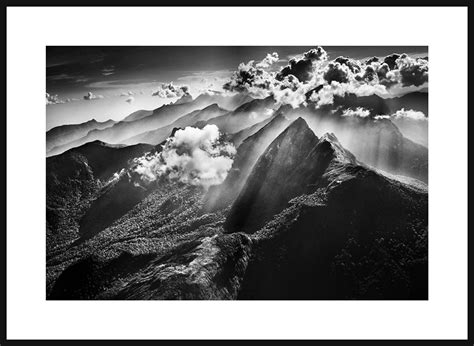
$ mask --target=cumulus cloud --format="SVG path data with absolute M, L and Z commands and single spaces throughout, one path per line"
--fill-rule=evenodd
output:
M 133 96 L 131 96 L 124 101 L 130 104 L 132 104 L 134 101 L 135 100 Z
M 256 64 L 256 67 L 259 68 L 267 68 L 279 60 L 279 57 L 277 53 L 275 52 L 272 53 L 267 55 L 263 60 Z
M 101 95 L 97 95 L 92 93 L 93 92 L 88 92 L 88 94 L 84 96 L 83 95 L 84 100 L 89 100 L 102 99 L 105 98 Z
M 262 67 L 258 67 L 253 60 L 246 63 L 241 63 L 236 71 L 231 76 L 229 81 L 222 86 L 224 90 L 240 92 L 245 92 L 257 97 L 264 97 L 269 96 L 269 91 L 274 82 L 274 78 L 273 74 Z
M 408 119 L 420 121 L 427 121 L 428 119 L 423 112 L 417 111 L 410 109 L 411 110 L 406 110 L 403 108 L 392 115 L 396 119 Z
M 360 62 L 357 61 L 357 60 L 342 56 L 340 56 L 335 59 L 334 60 L 335 63 L 339 63 L 339 64 L 347 66 L 351 71 L 353 73 L 357 73 L 361 71 L 361 67 Z
M 151 96 L 157 96 L 163 98 L 174 98 L 179 97 L 177 98 L 187 95 L 189 95 L 189 87 L 185 85 L 180 86 L 176 86 L 171 82 L 169 83 L 162 83 L 159 89 L 151 94 L 153 95 Z
M 316 93 L 311 96 L 311 100 L 316 102 L 316 107 L 332 103 L 335 95 L 340 96 L 350 93 L 359 96 L 364 96 L 377 95 L 384 98 L 397 96 L 407 92 L 419 90 L 419 88 L 427 85 L 428 79 L 428 63 L 427 59 L 421 58 L 412 58 L 405 54 L 391 54 L 382 60 L 375 58 L 368 59 L 365 63 L 354 62 L 349 59 L 340 57 L 328 63 L 324 70 L 323 77 L 326 84 Z
M 276 79 L 281 80 L 285 77 L 291 75 L 295 76 L 299 81 L 303 82 L 307 82 L 313 77 L 314 71 L 319 63 L 323 62 L 327 60 L 327 53 L 322 47 L 318 47 L 310 50 L 304 53 L 302 58 L 298 59 L 294 58 L 290 59 L 289 65 L 285 67 L 277 74 Z
M 58 95 L 52 95 L 48 93 L 46 93 L 46 104 L 48 105 L 55 104 L 64 103 L 64 101 L 60 100 Z
M 413 109 L 406 110 L 403 108 L 390 115 L 378 115 L 373 118 L 379 120 L 383 119 L 404 120 L 420 121 L 425 122 L 423 121 L 428 121 L 428 119 L 423 112 L 419 111 L 411 110 Z
M 414 59 L 403 53 L 396 61 L 401 78 L 401 82 L 403 86 L 412 86 L 410 85 L 418 86 L 422 85 L 428 81 L 428 60 L 420 58 Z
M 389 115 L 377 115 L 373 117 L 375 118 L 374 119 L 378 120 L 389 119 L 392 117 Z
M 153 155 L 145 156 L 135 160 L 136 165 L 134 169 L 140 175 L 142 180 L 147 183 L 153 182 L 159 177 L 164 176 L 172 180 L 177 180 L 184 183 L 206 187 L 219 184 L 223 182 L 231 168 L 236 150 L 232 144 L 224 141 L 216 125 L 207 125 L 201 129 L 189 127 L 175 131 L 174 136 L 169 138 L 164 145 L 162 151 Z
M 351 74 L 351 70 L 350 69 L 347 65 L 339 63 L 334 61 L 329 63 L 324 73 L 323 77 L 329 84 L 333 81 L 335 81 L 341 83 L 345 83 L 349 82 L 349 75 Z
M 346 94 L 354 94 L 357 96 L 367 96 L 375 94 L 382 97 L 386 96 L 389 94 L 385 86 L 378 84 L 367 84 L 355 82 L 347 83 L 340 83 L 336 81 L 333 81 L 329 84 L 324 85 L 311 94 L 310 101 L 314 102 L 317 109 L 318 108 L 327 105 L 333 104 L 335 95 L 342 97 Z
M 423 112 L 416 111 L 412 109 L 405 110 L 405 108 L 402 108 L 395 112 L 395 113 L 387 115 L 387 114 L 376 115 L 373 119 L 380 120 L 384 119 L 399 120 L 407 120 L 412 121 L 423 122 L 428 121 L 428 119 Z
M 239 65 L 237 69 L 223 86 L 223 90 L 235 92 L 245 92 L 256 98 L 261 98 L 273 96 L 278 105 L 288 104 L 295 108 L 313 101 L 317 107 L 334 103 L 334 96 L 343 96 L 347 94 L 354 94 L 358 96 L 364 96 L 377 95 L 383 98 L 395 97 L 427 86 L 428 78 L 428 60 L 424 58 L 412 58 L 405 54 L 392 54 L 382 58 L 375 57 L 368 59 L 364 62 L 346 57 L 340 56 L 331 61 L 327 61 L 327 54 L 322 47 L 309 50 L 298 57 L 290 59 L 289 64 L 278 71 L 272 71 L 268 68 L 269 54 L 260 62 L 250 61 Z
M 363 74 L 356 76 L 356 79 L 368 82 L 375 81 L 380 84 L 390 87 L 400 88 L 401 87 L 418 87 L 428 82 L 428 58 L 414 58 L 410 57 L 406 54 L 396 54 L 394 53 L 384 58 L 382 62 L 377 59 L 369 59 L 366 63 L 363 69 Z
M 352 109 L 350 108 L 346 109 L 343 111 L 342 116 L 347 117 L 352 117 L 365 118 L 369 117 L 370 113 L 370 111 L 369 110 L 362 107 L 357 107 L 356 109 Z
M 61 104 L 67 103 L 75 101 L 78 101 L 78 99 L 74 98 L 70 98 L 60 99 L 58 95 L 57 94 L 53 95 L 48 93 L 46 93 L 46 105 Z
M 325 85 L 317 91 L 313 92 L 310 97 L 310 101 L 314 102 L 317 108 L 334 103 L 334 96 L 343 96 L 345 92 L 340 83 L 334 82 L 328 85 Z
M 306 101 L 306 93 L 315 86 L 315 81 L 319 80 L 319 76 L 313 75 L 313 71 L 317 70 L 316 66 L 327 58 L 326 52 L 320 46 L 303 54 L 302 58 L 290 60 L 290 64 L 280 71 L 269 71 L 268 66 L 269 54 L 261 62 L 250 61 L 247 63 L 241 63 L 228 81 L 223 87 L 224 90 L 236 92 L 245 92 L 256 98 L 264 98 L 272 95 L 278 104 L 288 104 L 297 107 Z M 311 78 L 312 83 L 305 83 L 307 78 Z M 303 73 L 301 67 L 304 65 L 307 71 Z M 277 55 L 273 55 L 274 61 Z
M 370 58 L 365 61 L 365 65 L 369 65 L 374 62 L 378 62 L 379 60 L 379 58 L 374 56 L 375 57 Z
M 395 69 L 397 65 L 396 61 L 400 56 L 399 54 L 393 53 L 393 54 L 386 56 L 383 61 L 386 65 L 387 64 L 390 69 L 391 70 Z

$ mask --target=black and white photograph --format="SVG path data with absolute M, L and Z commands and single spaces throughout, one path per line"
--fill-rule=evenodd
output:
M 73 1 L 69 6 L 6 6 L 6 98 L 5 102 L 6 210 L 3 257 L 4 275 L 4 324 L 0 323 L 0 344 L 61 341 L 119 343 L 183 341 L 355 341 L 441 341 L 450 346 L 455 339 L 472 346 L 469 288 L 473 266 L 468 266 L 469 243 L 468 232 L 468 5 L 432 6 L 389 2 L 383 6 L 296 3 L 267 5 L 229 2 L 225 6 L 135 3 L 131 6 Z
M 429 55 L 427 46 L 315 46 L 46 46 L 46 291 L 48 300 L 428 300 L 428 135 Z

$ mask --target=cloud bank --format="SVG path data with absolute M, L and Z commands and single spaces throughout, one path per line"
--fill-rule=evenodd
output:
M 256 67 L 261 68 L 267 68 L 269 67 L 279 60 L 279 57 L 277 53 L 276 52 L 272 52 L 274 53 L 269 54 L 261 61 L 256 65 Z
M 176 86 L 171 82 L 169 83 L 162 83 L 159 89 L 151 94 L 153 95 L 151 96 L 157 96 L 163 98 L 179 98 L 186 95 L 189 95 L 189 87 L 185 85 L 180 86 Z
M 135 161 L 136 165 L 134 169 L 140 176 L 143 181 L 147 183 L 153 182 L 159 177 L 164 176 L 172 180 L 177 180 L 183 183 L 202 186 L 206 188 L 212 185 L 216 185 L 223 182 L 231 168 L 236 150 L 232 144 L 223 140 L 216 125 L 207 125 L 201 129 L 191 127 L 187 127 L 176 131 L 173 137 L 168 138 L 161 152 L 155 154 L 150 156 L 145 155 Z
M 272 71 L 270 67 L 279 58 L 276 53 L 268 54 L 261 62 L 250 61 L 246 63 L 241 63 L 222 88 L 229 92 L 244 92 L 256 98 L 263 98 L 272 95 L 279 104 L 289 104 L 295 108 L 308 102 L 313 102 L 318 107 L 332 103 L 335 96 L 343 96 L 350 93 L 360 96 L 367 96 L 375 94 L 383 98 L 399 96 L 406 92 L 420 89 L 428 86 L 428 58 L 413 58 L 405 54 L 399 54 L 395 53 L 382 58 L 375 57 L 362 61 L 341 56 L 329 61 L 326 51 L 320 47 L 304 52 L 301 57 L 290 59 L 288 64 L 279 71 Z

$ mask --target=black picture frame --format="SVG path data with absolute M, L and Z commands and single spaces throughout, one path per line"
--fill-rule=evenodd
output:
M 2 297 L 0 307 L 2 319 L 0 326 L 0 346 L 7 345 L 15 345 L 32 344 L 49 345 L 53 344 L 62 345 L 66 343 L 78 345 L 90 342 L 108 345 L 143 344 L 147 345 L 180 342 L 187 341 L 185 340 L 9 340 L 6 335 L 7 323 L 7 313 L 6 270 L 7 258 L 6 254 L 7 238 L 6 230 L 7 226 L 7 216 L 6 212 L 7 204 L 7 183 L 8 179 L 6 175 L 7 137 L 7 118 L 6 115 L 1 123 L 4 136 L 4 150 L 5 160 L 2 161 L 4 166 L 2 171 L 5 175 L 5 184 L 2 184 L 2 193 L 4 204 L 2 210 L 3 222 L 5 229 L 2 233 L 2 252 L 0 265 L 2 272 L 0 285 Z M 468 338 L 464 340 L 299 340 L 306 343 L 327 344 L 339 343 L 346 344 L 350 342 L 359 345 L 373 344 L 377 346 L 381 343 L 394 345 L 407 342 L 426 345 L 438 344 L 451 345 L 455 344 L 468 345 L 474 345 L 474 338 L 472 328 L 472 300 L 468 298 Z M 108 1 L 101 1 L 84 0 L 67 2 L 69 6 L 116 6 L 118 2 Z M 4 19 L 7 24 L 7 7 L 38 6 L 38 3 L 30 0 L 17 0 L 15 1 L 7 1 L 4 7 Z M 474 276 L 472 272 L 473 268 L 472 261 L 473 256 L 469 254 L 469 249 L 473 249 L 473 236 L 468 237 L 468 290 L 473 287 L 472 281 Z M 400 0 L 384 2 L 384 6 L 432 6 L 419 1 Z M 354 6 L 349 1 L 322 1 L 318 2 L 317 6 Z M 193 6 L 190 2 L 164 0 L 160 2 L 160 6 Z M 252 340 L 187 340 L 188 342 L 195 342 L 202 344 L 228 342 L 243 342 Z M 256 6 L 255 1 L 240 1 L 227 1 L 226 6 Z M 128 5 L 120 4 L 120 6 L 155 6 L 155 1 L 137 0 Z M 459 6 L 469 8 L 469 1 L 451 0 L 446 6 Z M 42 1 L 41 6 L 61 6 L 64 4 L 57 0 Z M 315 6 L 311 1 L 293 1 L 290 6 Z M 266 344 L 280 343 L 293 343 L 295 340 L 260 340 Z M 201 1 L 199 6 L 221 6 L 215 1 Z M 365 1 L 363 5 L 358 3 L 357 6 L 376 6 L 381 2 Z M 276 5 L 272 1 L 259 1 L 258 6 Z M 6 56 L 6 23 L 4 27 L 5 32 L 3 36 L 5 40 L 3 56 Z M 7 113 L 6 102 L 6 93 L 4 99 L 5 114 Z M 472 77 L 472 69 L 470 69 L 468 77 Z M 6 68 L 4 74 L 5 81 L 7 81 Z M 462 202 L 468 204 L 468 200 Z

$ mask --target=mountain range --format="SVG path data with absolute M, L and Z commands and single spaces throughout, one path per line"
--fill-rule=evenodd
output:
M 46 132 L 46 136 L 47 148 L 47 152 L 51 151 L 54 147 L 59 147 L 68 143 L 73 142 L 87 135 L 89 131 L 96 130 L 100 130 L 114 125 L 116 122 L 112 120 L 108 120 L 104 122 L 98 122 L 94 119 L 93 119 L 84 123 L 71 125 L 64 125 L 53 128 Z
M 410 299 L 427 299 L 428 149 L 411 140 L 389 119 L 376 119 L 377 114 L 391 114 L 403 107 L 427 113 L 427 98 L 421 93 L 386 101 L 376 96 L 362 98 L 351 95 L 335 99 L 333 105 L 316 109 L 309 104 L 296 108 L 280 105 L 272 98 L 250 99 L 239 94 L 233 97 L 206 94 L 191 100 L 187 99 L 149 111 L 136 112 L 109 127 L 86 129 L 73 128 L 70 142 L 52 146 L 47 160 L 47 299 Z M 231 167 L 223 182 L 209 188 L 188 183 L 162 175 L 151 181 L 144 181 L 136 169 L 144 157 L 152 158 L 161 153 L 179 130 L 191 126 L 201 129 L 215 124 L 236 149 Z M 347 117 L 343 110 L 362 107 L 371 113 L 365 117 Z
M 147 132 L 170 125 L 181 117 L 191 112 L 205 108 L 215 103 L 225 106 L 236 107 L 248 101 L 250 99 L 239 94 L 228 97 L 219 95 L 213 96 L 203 94 L 195 99 L 185 102 L 180 99 L 174 103 L 164 105 L 152 111 L 137 111 L 126 117 L 121 121 L 111 124 L 112 126 L 95 127 L 86 131 L 81 128 L 76 127 L 71 129 L 74 134 L 71 139 L 64 143 L 57 144 L 54 142 L 49 143 L 47 139 L 47 156 L 51 156 L 56 155 L 70 149 L 95 140 L 99 140 L 113 144 L 122 144 L 130 142 L 129 138 L 135 137 L 139 140 L 146 136 Z M 54 133 L 59 132 L 58 128 L 54 128 L 49 131 Z M 213 115 L 219 115 L 219 112 Z M 186 97 L 186 101 L 190 100 Z

